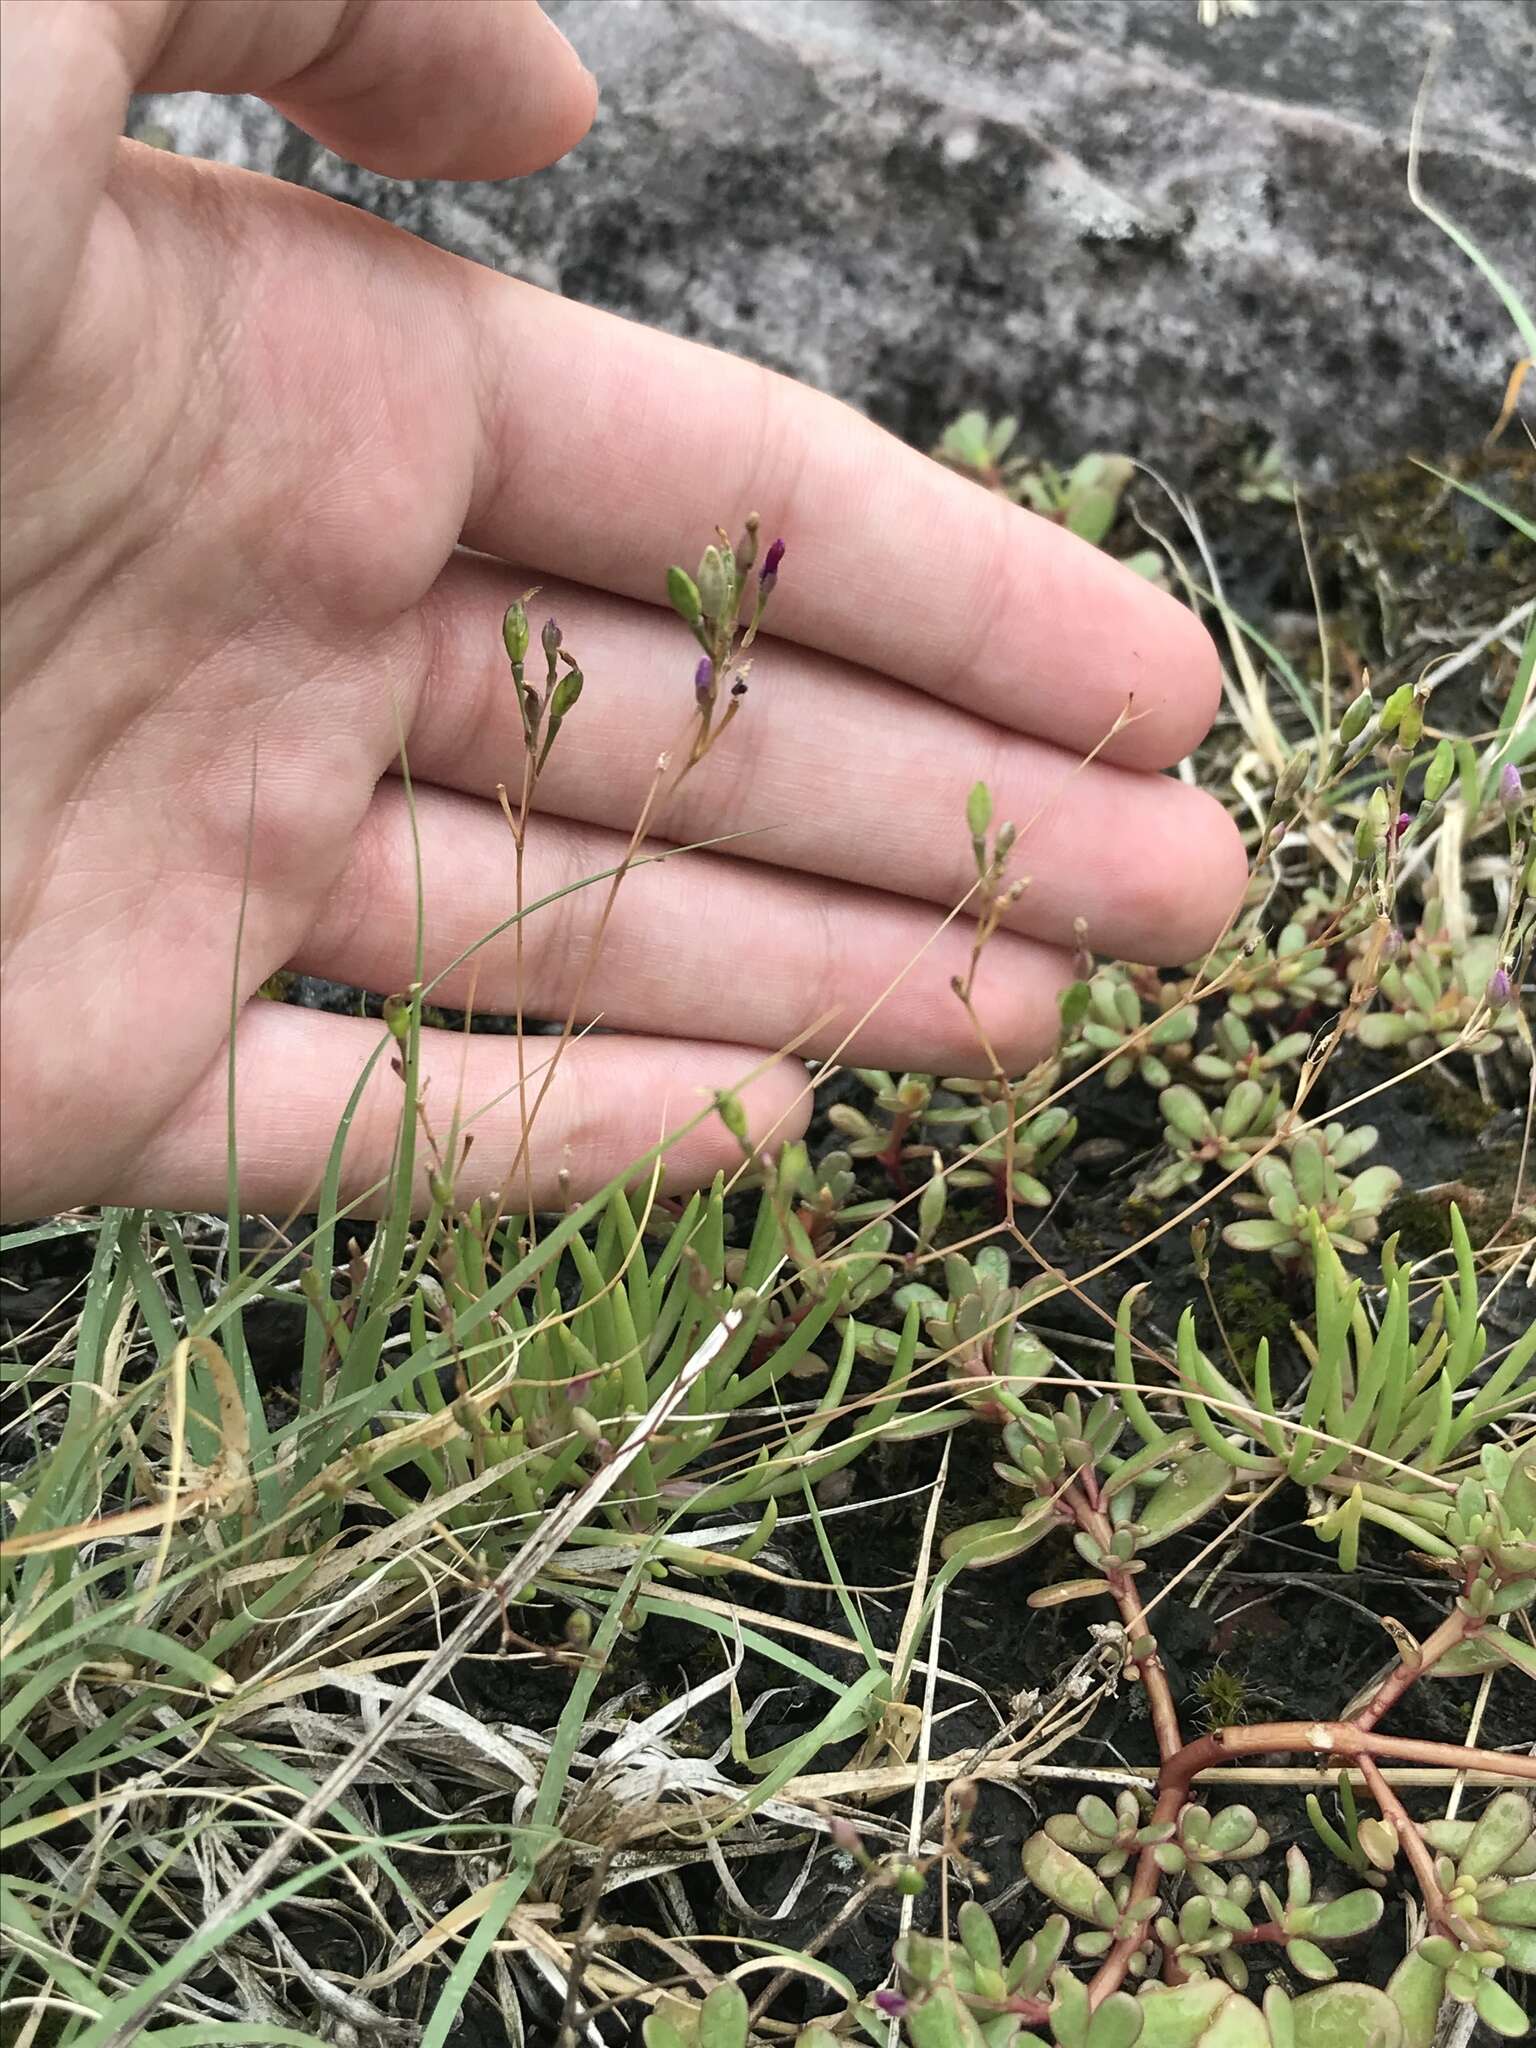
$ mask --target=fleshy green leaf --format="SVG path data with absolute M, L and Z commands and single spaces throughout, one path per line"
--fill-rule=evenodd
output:
M 1187 1528 L 1215 1507 L 1234 1483 L 1233 1466 L 1217 1452 L 1202 1450 L 1183 1456 L 1169 1476 L 1157 1486 L 1137 1513 L 1137 1522 L 1146 1532 L 1139 1542 L 1142 1549 L 1161 1542 Z
M 1293 2003 L 1295 2048 L 1405 2048 L 1403 2021 L 1387 1993 L 1364 1983 L 1337 1983 L 1306 1994 Z
M 1055 1904 L 1074 1917 L 1102 1927 L 1113 1926 L 1117 1913 L 1109 1892 L 1089 1866 L 1041 1832 L 1030 1837 L 1024 1848 L 1022 1860 L 1025 1876 Z
M 1144 2022 L 1139 2048 L 1192 2048 L 1206 2041 L 1205 2030 L 1217 2012 L 1235 1997 L 1226 1985 L 1213 1978 L 1196 1978 L 1172 1990 L 1153 1984 L 1138 1994 Z
M 716 1986 L 705 1999 L 699 2013 L 698 2026 L 698 2048 L 746 2048 L 749 2022 L 749 2008 L 745 1993 L 735 1982 L 725 1982 Z
M 1387 1985 L 1387 1994 L 1401 2018 L 1405 2048 L 1433 2048 L 1445 1986 L 1445 1972 L 1414 1949 L 1397 1968 Z
M 1529 1800 L 1521 1793 L 1511 1790 L 1496 1794 L 1475 1822 L 1471 1836 L 1458 1862 L 1458 1875 L 1467 1879 L 1478 1880 L 1492 1875 L 1523 1847 L 1532 1831 L 1534 1817 Z
M 1046 1506 L 1039 1513 L 1021 1518 L 988 1520 L 966 1526 L 951 1533 L 942 1544 L 942 1554 L 948 1560 L 961 1562 L 966 1568 L 992 1565 L 1020 1555 L 1042 1540 L 1053 1525 L 1052 1511 Z
M 1480 2019 L 1496 2033 L 1506 2038 L 1522 2038 L 1529 2032 L 1526 2012 L 1492 1976 L 1484 1975 L 1479 1982 L 1472 2002 Z

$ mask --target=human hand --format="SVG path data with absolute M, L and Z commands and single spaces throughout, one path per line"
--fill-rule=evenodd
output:
M 1051 1044 L 1077 918 L 1106 954 L 1182 963 L 1215 938 L 1242 890 L 1242 846 L 1219 805 L 1159 773 L 1203 734 L 1218 697 L 1214 649 L 1191 613 L 1066 534 L 929 463 L 833 401 L 746 364 L 589 310 L 458 260 L 324 197 L 118 140 L 131 87 L 261 92 L 335 150 L 392 176 L 490 178 L 536 169 L 574 144 L 592 119 L 595 89 L 566 44 L 527 0 L 467 7 L 424 0 L 9 0 L 4 19 L 4 1113 L 0 1158 L 10 1215 L 97 1201 L 209 1207 L 224 1197 L 226 1051 L 234 990 L 242 1205 L 279 1211 L 312 1197 L 342 1106 L 380 1027 L 252 999 L 281 965 L 388 991 L 413 976 L 414 856 L 397 751 L 403 732 L 418 806 L 429 975 L 511 911 L 512 846 L 494 788 L 521 782 L 521 730 L 497 630 L 507 601 L 537 580 L 589 679 L 545 771 L 526 845 L 529 899 L 614 863 L 693 702 L 687 637 L 658 599 L 663 570 L 754 505 L 791 546 L 745 711 L 662 816 L 670 842 L 744 832 L 733 848 L 646 865 L 625 879 L 599 957 L 589 959 L 603 890 L 576 891 L 524 929 L 528 1012 L 558 1016 L 585 975 L 582 1009 L 618 1030 L 567 1048 L 533 1143 L 536 1194 L 594 1186 L 781 1044 L 825 1054 L 901 976 L 847 1050 L 858 1063 L 981 1071 L 973 1026 L 949 987 L 970 946 L 962 921 L 927 942 L 971 882 L 963 796 L 979 777 L 1022 831 L 1013 871 L 1033 878 L 984 958 L 975 1003 L 1003 1063 L 1018 1070 Z M 488 1103 L 459 1195 L 497 1184 L 518 1145 L 510 1041 L 424 1032 L 422 1066 L 438 1116 Z M 352 1128 L 344 1192 L 387 1171 L 400 1090 L 383 1068 Z M 435 1000 L 512 1008 L 511 936 L 488 946 Z M 756 1130 L 804 1123 L 804 1069 L 771 1061 L 746 1098 Z M 711 1120 L 672 1155 L 673 1180 L 688 1184 L 739 1154 Z M 1134 717 L 1086 768 L 1078 766 L 1134 695 Z

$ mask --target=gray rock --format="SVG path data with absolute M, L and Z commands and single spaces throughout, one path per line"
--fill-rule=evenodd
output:
M 837 393 L 919 443 L 965 406 L 1022 415 L 1024 447 L 1061 458 L 1093 446 L 1123 447 L 1181 473 L 1204 444 L 1275 440 L 1307 475 L 1334 474 L 1413 449 L 1443 452 L 1475 443 L 1490 427 L 1519 348 L 1495 293 L 1406 196 L 1406 132 L 1427 56 L 1448 11 L 1455 31 L 1440 65 L 1425 126 L 1424 187 L 1532 300 L 1536 169 L 1532 154 L 1536 27 L 1530 0 L 1258 0 L 1258 14 L 1202 29 L 1192 0 L 550 0 L 552 11 L 603 83 L 595 131 L 567 161 L 513 185 L 392 184 L 309 147 L 263 106 L 194 95 L 136 101 L 132 125 L 158 124 L 182 150 L 294 175 L 472 258 L 602 307 L 753 357 Z

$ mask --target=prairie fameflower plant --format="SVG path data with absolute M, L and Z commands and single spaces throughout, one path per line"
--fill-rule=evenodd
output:
M 776 585 L 787 546 L 782 538 L 770 542 L 754 583 L 751 573 L 757 561 L 761 520 L 751 513 L 734 549 L 724 528 L 716 528 L 716 541 L 705 548 L 694 577 L 678 565 L 667 571 L 668 600 L 703 649 L 692 678 L 698 723 L 688 760 L 694 766 L 733 721 L 746 694 L 751 664 L 748 658 Z

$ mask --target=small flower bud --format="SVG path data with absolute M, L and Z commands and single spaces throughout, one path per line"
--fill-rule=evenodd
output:
M 738 576 L 743 580 L 755 564 L 760 526 L 760 517 L 755 511 L 747 515 L 742 535 L 734 552 Z
M 1272 806 L 1278 810 L 1292 801 L 1306 780 L 1309 764 L 1309 756 L 1298 748 L 1287 759 L 1276 781 Z
M 1501 770 L 1498 787 L 1499 801 L 1505 810 L 1514 811 L 1520 807 L 1524 795 L 1522 778 L 1518 766 L 1513 762 L 1506 762 Z
M 602 1438 L 604 1433 L 602 1425 L 590 1411 L 580 1406 L 573 1406 L 571 1410 L 572 1425 L 578 1435 L 589 1444 L 596 1445 Z
M 1507 969 L 1500 965 L 1490 977 L 1486 989 L 1486 999 L 1491 1010 L 1498 1013 L 1512 1000 L 1512 981 Z
M 696 626 L 701 618 L 701 598 L 697 585 L 684 569 L 675 565 L 667 570 L 667 595 L 673 608 L 687 625 Z
M 1389 843 L 1395 846 L 1413 823 L 1413 814 L 1405 810 L 1398 813 L 1389 830 Z
M 590 1643 L 592 1635 L 591 1617 L 583 1609 L 571 1609 L 567 1616 L 563 1630 L 565 1641 L 569 1647 L 580 1650 L 586 1648 Z
M 782 538 L 776 538 L 769 547 L 765 556 L 763 568 L 759 575 L 758 601 L 759 605 L 765 604 L 776 586 L 779 568 L 785 553 L 785 544 Z
M 907 1997 L 898 1990 L 890 1988 L 882 1988 L 875 1991 L 871 2001 L 877 2011 L 886 2017 L 899 2019 L 907 2013 L 909 2004 Z
M 845 1816 L 835 1816 L 830 1823 L 829 1836 L 834 1846 L 845 1854 L 856 1857 L 864 1855 L 864 1844 L 858 1831 Z
M 562 643 L 561 630 L 555 618 L 551 616 L 546 621 L 541 632 L 541 642 L 547 659 L 553 660 Z
M 1379 723 L 1384 734 L 1397 734 L 1400 730 L 1405 716 L 1414 702 L 1413 685 L 1405 683 L 1391 693 L 1382 707 Z
M 706 707 L 712 702 L 714 691 L 714 666 L 710 657 L 706 656 L 701 658 L 696 668 L 694 678 L 694 686 L 696 697 L 701 707 Z
M 526 608 L 522 600 L 516 600 L 508 607 L 503 620 L 503 640 L 509 660 L 515 666 L 520 666 L 525 659 L 529 642 L 529 629 Z
M 730 594 L 724 559 L 719 548 L 711 544 L 704 552 L 698 569 L 697 584 L 702 614 L 705 618 L 714 621 L 723 617 L 728 607 Z

